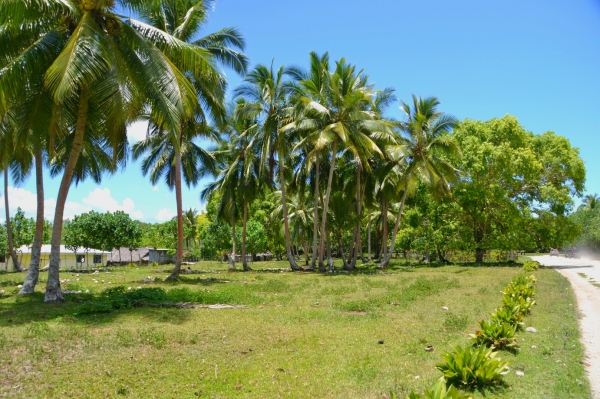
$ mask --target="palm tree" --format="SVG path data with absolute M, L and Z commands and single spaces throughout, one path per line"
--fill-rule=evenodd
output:
M 247 65 L 247 57 L 228 46 L 232 46 L 243 50 L 245 44 L 243 39 L 235 28 L 227 28 L 195 41 L 194 37 L 205 23 L 210 2 L 202 0 L 176 0 L 169 2 L 151 2 L 141 10 L 141 16 L 153 26 L 168 33 L 178 40 L 189 43 L 198 50 L 210 54 L 214 59 L 223 64 L 231 67 L 238 73 L 245 73 Z M 182 158 L 181 147 L 194 138 L 194 130 L 207 130 L 201 125 L 207 123 L 205 112 L 209 113 L 218 124 L 222 122 L 224 115 L 223 101 L 226 84 L 224 78 L 219 72 L 214 64 L 210 63 L 203 69 L 202 74 L 191 74 L 189 70 L 184 70 L 194 87 L 201 101 L 195 108 L 193 117 L 182 118 L 178 129 L 171 130 L 163 128 L 159 119 L 150 118 L 152 134 L 168 136 L 174 151 L 173 167 L 174 179 L 174 185 L 169 187 L 175 189 L 177 206 L 178 240 L 177 247 L 176 265 L 167 279 L 175 279 L 179 275 L 183 254 L 183 210 L 181 188 Z M 192 175 L 192 170 L 185 170 L 185 174 Z M 188 184 L 193 180 L 187 179 Z M 204 167 L 211 166 L 204 163 Z
M 18 103 L 13 103 L 9 113 L 14 119 L 14 125 L 20 128 L 13 128 L 15 144 L 5 140 L 1 141 L 4 146 L 9 145 L 2 153 L 8 150 L 13 161 L 12 177 L 17 185 L 27 179 L 32 169 L 35 169 L 37 211 L 36 212 L 36 224 L 34 238 L 31 248 L 31 258 L 25 279 L 19 294 L 29 294 L 34 292 L 39 277 L 39 264 L 44 232 L 44 202 L 43 165 L 45 161 L 50 133 L 48 127 L 52 125 L 53 116 L 59 111 L 58 105 L 54 103 L 47 90 L 43 86 L 41 81 L 36 82 L 29 82 L 28 91 L 22 95 Z
M 399 144 L 391 146 L 387 149 L 394 167 L 390 173 L 398 175 L 399 179 L 397 190 L 402 192 L 399 208 L 388 252 L 378 267 L 383 268 L 387 267 L 392 255 L 406 200 L 408 194 L 414 191 L 418 179 L 428 185 L 431 190 L 437 190 L 447 193 L 449 189 L 448 182 L 454 180 L 457 176 L 457 170 L 449 161 L 458 154 L 459 150 L 457 142 L 447 134 L 453 129 L 456 122 L 455 118 L 437 111 L 439 101 L 434 97 L 422 99 L 413 95 L 413 107 L 403 102 L 401 108 L 405 114 L 406 120 L 399 123 L 399 128 L 404 135 L 398 140 Z
M 194 208 L 188 208 L 183 214 L 183 219 L 184 223 L 188 228 L 188 232 L 185 238 L 186 247 L 189 249 L 190 247 L 190 242 L 196 243 L 197 229 L 197 219 L 200 213 Z
M 583 199 L 582 203 L 580 207 L 587 210 L 591 210 L 595 208 L 600 201 L 600 196 L 597 194 L 587 194 Z
M 229 108 L 224 132 L 228 139 L 225 148 L 217 152 L 222 164 L 220 173 L 216 181 L 210 184 L 202 193 L 201 199 L 205 200 L 216 191 L 222 194 L 218 212 L 220 217 L 227 217 L 231 220 L 232 230 L 232 253 L 230 257 L 230 270 L 235 270 L 235 249 L 236 235 L 235 230 L 236 218 L 241 210 L 242 216 L 242 243 L 241 252 L 243 271 L 250 270 L 246 257 L 246 246 L 248 211 L 249 206 L 258 196 L 263 183 L 260 171 L 261 166 L 260 151 L 256 139 L 257 121 L 248 113 L 243 111 L 245 104 L 244 99 L 238 99 L 236 105 Z
M 144 156 L 140 167 L 144 176 L 149 175 L 151 184 L 156 185 L 162 178 L 171 190 L 176 189 L 178 212 L 177 218 L 178 224 L 178 244 L 176 265 L 171 274 L 172 278 L 178 276 L 183 256 L 183 217 L 181 197 L 181 176 L 188 187 L 196 186 L 200 179 L 214 172 L 216 161 L 210 151 L 204 149 L 193 140 L 201 136 L 213 140 L 217 140 L 217 133 L 212 129 L 208 128 L 204 122 L 187 121 L 180 132 L 178 148 L 173 145 L 172 135 L 166 133 L 153 123 L 148 126 L 150 130 L 147 138 L 135 144 L 132 148 L 132 153 L 134 160 Z
M 87 134 L 95 133 L 104 136 L 115 149 L 125 140 L 126 125 L 147 105 L 153 110 L 153 117 L 165 129 L 180 131 L 179 121 L 192 114 L 198 103 L 195 86 L 190 82 L 190 76 L 200 76 L 213 65 L 210 53 L 188 44 L 162 31 L 130 18 L 123 17 L 116 13 L 114 0 L 93 0 L 76 5 L 71 1 L 47 0 L 24 2 L 9 1 L 0 3 L 0 24 L 6 33 L 0 40 L 0 53 L 4 54 L 0 67 L 0 95 L 2 99 L 0 113 L 14 105 L 31 86 L 44 87 L 60 110 L 52 121 L 49 147 L 53 148 L 54 137 L 72 136 L 71 146 L 58 192 L 51 244 L 50 266 L 45 298 L 46 302 L 63 301 L 59 280 L 60 248 L 64 209 L 75 168 Z M 145 2 L 133 1 L 119 1 L 121 8 L 137 11 L 145 7 Z
M 383 155 L 380 149 L 370 136 L 377 132 L 383 135 L 389 132 L 389 126 L 369 110 L 374 94 L 373 87 L 367 84 L 368 77 L 360 71 L 356 72 L 356 67 L 347 63 L 343 58 L 337 62 L 334 72 L 329 72 L 328 55 L 321 57 L 311 53 L 311 74 L 304 74 L 300 71 L 291 71 L 292 76 L 299 80 L 298 84 L 306 94 L 300 98 L 305 114 L 292 128 L 299 129 L 312 129 L 311 140 L 319 151 L 331 146 L 329 173 L 322 211 L 319 252 L 319 270 L 325 270 L 323 259 L 327 216 L 336 159 L 340 150 L 347 150 L 364 166 L 373 153 Z
M 7 238 L 8 248 L 9 254 L 13 263 L 13 266 L 16 271 L 23 271 L 16 255 L 13 243 L 9 204 L 8 188 L 9 174 L 9 168 L 15 164 L 13 157 L 13 148 L 15 148 L 15 124 L 14 115 L 12 112 L 8 112 L 0 122 L 0 155 L 1 167 L 4 174 L 4 196 Z
M 274 185 L 274 174 L 277 161 L 279 176 L 279 188 L 282 198 L 282 208 L 287 259 L 293 271 L 302 270 L 297 264 L 293 256 L 291 246 L 291 236 L 288 217 L 285 173 L 286 163 L 291 146 L 286 137 L 285 131 L 281 129 L 289 105 L 287 96 L 291 93 L 291 87 L 283 82 L 284 69 L 282 66 L 275 73 L 272 64 L 270 68 L 259 64 L 253 71 L 248 74 L 243 84 L 234 91 L 235 97 L 243 97 L 248 101 L 241 111 L 253 116 L 258 122 L 256 144 L 260 149 L 261 163 L 261 175 L 268 173 L 270 185 Z

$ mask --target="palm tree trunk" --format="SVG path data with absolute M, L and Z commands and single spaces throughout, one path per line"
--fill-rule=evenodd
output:
M 385 198 L 382 201 L 382 238 L 381 249 L 379 259 L 381 261 L 386 258 L 387 252 L 388 228 L 388 222 L 387 218 L 388 214 L 387 202 Z
M 332 158 L 329 173 L 326 194 L 323 206 L 322 215 L 321 236 L 320 240 L 319 259 L 319 271 L 325 271 L 325 267 L 323 262 L 324 248 L 324 237 L 326 228 L 326 224 L 328 208 L 335 165 L 336 153 L 337 137 L 333 139 L 332 154 Z
M 247 265 L 246 255 L 246 239 L 247 233 L 246 229 L 247 225 L 248 209 L 247 203 L 245 201 L 243 204 L 243 220 L 242 243 L 242 250 L 241 248 L 242 259 L 243 271 L 248 271 L 252 269 Z
M 19 294 L 30 294 L 34 292 L 39 276 L 39 267 L 44 226 L 44 194 L 43 179 L 42 150 L 37 148 L 35 152 L 36 184 L 37 208 L 35 234 L 33 244 L 31 250 L 31 260 L 29 268 L 22 287 Z
M 50 255 L 48 277 L 44 301 L 48 303 L 60 301 L 64 301 L 60 285 L 59 273 L 60 261 L 60 249 L 63 221 L 64 210 L 75 167 L 82 149 L 87 121 L 88 111 L 88 94 L 87 89 L 85 86 L 81 91 L 79 102 L 79 106 L 72 147 L 62 178 L 57 197 L 51 242 L 51 251 Z
M 282 196 L 282 209 L 283 213 L 284 229 L 286 248 L 286 252 L 288 261 L 292 270 L 297 271 L 302 270 L 302 268 L 298 266 L 293 256 L 291 248 L 291 237 L 287 210 L 286 189 L 284 173 L 283 164 L 283 159 L 280 159 L 279 171 L 280 181 L 280 185 Z M 283 152 L 279 151 L 280 157 L 282 157 L 282 153 Z
M 8 164 L 4 170 L 4 180 L 5 202 L 6 224 L 8 245 L 9 249 L 10 256 L 12 260 L 14 269 L 16 271 L 22 271 L 22 269 L 19 262 L 14 248 L 12 236 L 12 232 L 10 220 L 9 202 L 8 193 Z
M 349 270 L 354 270 L 356 266 L 358 254 L 360 250 L 362 258 L 362 251 L 360 248 L 360 231 L 361 209 L 361 182 L 362 164 L 360 160 L 358 160 L 357 173 L 357 186 L 356 193 L 357 197 L 356 201 L 356 220 L 353 238 L 353 245 L 352 258 L 348 267 Z
M 331 240 L 330 233 L 329 231 L 327 234 L 327 255 L 329 270 L 332 271 L 334 270 L 334 264 L 332 256 Z
M 313 212 L 313 245 L 312 258 L 309 270 L 314 270 L 316 267 L 316 262 L 319 250 L 319 239 L 319 214 L 318 210 L 319 200 L 319 186 L 320 164 L 320 157 L 317 153 L 315 164 L 315 191 L 314 195 Z
M 232 252 L 230 256 L 229 257 L 229 266 L 228 270 L 233 271 L 231 270 L 235 270 L 235 266 L 236 246 L 236 242 L 235 221 L 235 214 L 232 213 L 231 221 L 232 225 Z
M 183 243 L 184 239 L 183 226 L 183 213 L 181 179 L 181 155 L 178 149 L 175 156 L 175 185 L 177 209 L 177 240 L 176 261 L 175 266 L 166 280 L 174 280 L 179 277 L 183 256 Z
M 400 206 L 396 221 L 392 235 L 392 237 L 388 253 L 386 255 L 383 261 L 378 267 L 380 268 L 384 268 L 388 266 L 392 254 L 394 249 L 396 236 L 399 229 L 400 224 L 407 194 L 407 189 L 405 189 L 402 197 Z
M 371 250 L 371 243 L 372 225 L 372 220 L 373 219 L 369 218 L 368 227 L 368 259 L 367 259 L 369 263 L 372 259 Z
M 303 233 L 302 242 L 302 246 L 304 254 L 305 260 L 305 266 L 308 266 L 309 264 L 309 257 L 308 246 L 307 244 L 305 235 Z

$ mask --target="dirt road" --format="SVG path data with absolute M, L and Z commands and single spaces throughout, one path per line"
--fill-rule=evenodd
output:
M 600 261 L 580 259 L 568 259 L 561 257 L 540 256 L 531 258 L 546 266 L 554 268 L 569 280 L 575 292 L 580 315 L 579 324 L 586 355 L 584 362 L 592 390 L 592 399 L 600 399 Z

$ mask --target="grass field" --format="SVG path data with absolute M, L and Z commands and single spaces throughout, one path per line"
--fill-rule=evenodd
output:
M 25 274 L 0 274 L 0 288 L 6 291 L 0 300 L 0 397 L 54 397 L 259 398 L 382 398 L 382 394 L 394 393 L 402 399 L 412 390 L 421 391 L 442 375 L 434 367 L 450 344 L 468 345 L 467 333 L 475 333 L 478 321 L 486 318 L 501 302 L 501 291 L 514 275 L 522 271 L 520 267 L 470 267 L 466 266 L 412 267 L 398 265 L 383 273 L 367 267 L 352 274 L 324 274 L 278 271 L 287 265 L 283 262 L 254 263 L 254 269 L 276 269 L 271 271 L 227 272 L 225 263 L 205 262 L 191 267 L 200 274 L 186 274 L 178 284 L 164 283 L 167 267 L 117 267 L 96 274 L 61 272 L 63 290 L 83 292 L 66 295 L 66 304 L 43 305 L 43 281 L 33 296 L 20 297 L 16 294 Z M 551 269 L 536 270 L 538 281 L 537 304 L 524 322 L 538 330 L 537 334 L 521 332 L 518 337 L 521 348 L 519 354 L 501 353 L 500 357 L 511 361 L 511 372 L 505 378 L 507 386 L 492 392 L 474 392 L 474 397 L 499 398 L 590 398 L 589 387 L 583 370 L 573 293 L 567 280 Z M 206 303 L 223 303 L 242 306 L 228 309 L 139 307 L 103 313 L 86 313 L 86 304 L 97 302 L 103 290 L 120 285 L 127 287 L 163 287 L 171 298 Z M 433 353 L 423 350 L 428 345 L 434 345 Z

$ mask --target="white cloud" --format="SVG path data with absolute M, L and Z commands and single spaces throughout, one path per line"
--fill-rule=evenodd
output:
M 131 124 L 127 127 L 127 135 L 129 143 L 133 144 L 140 141 L 145 139 L 148 125 L 148 121 L 139 121 Z
M 66 201 L 63 216 L 64 220 L 68 219 L 72 219 L 77 215 L 91 211 L 93 209 L 91 206 L 73 201 Z M 54 202 L 51 219 L 49 220 L 53 220 L 54 216 L 54 209 L 56 205 Z
M 135 205 L 133 200 L 129 198 L 125 198 L 121 204 L 113 198 L 108 188 L 103 189 L 97 188 L 92 191 L 81 202 L 71 201 L 66 202 L 63 215 L 63 219 L 73 219 L 74 216 L 94 210 L 101 212 L 121 210 L 129 214 L 134 219 L 143 219 L 143 212 L 135 210 Z M 22 209 L 28 217 L 35 217 L 37 208 L 36 194 L 26 189 L 15 187 L 9 187 L 9 203 L 11 215 L 15 214 L 18 206 Z M 52 221 L 54 217 L 56 202 L 54 198 L 46 198 L 44 202 L 44 217 L 48 220 Z M 0 208 L 0 221 L 4 221 L 4 199 L 1 195 Z
M 171 220 L 177 214 L 174 210 L 166 208 L 164 208 L 160 210 L 159 211 L 155 217 L 155 219 L 162 222 L 165 221 Z
M 143 214 L 139 211 L 135 211 L 135 205 L 133 200 L 129 198 L 125 198 L 121 205 L 117 200 L 113 198 L 110 189 L 106 188 L 102 189 L 100 188 L 96 188 L 89 193 L 87 197 L 82 200 L 84 204 L 96 210 L 113 212 L 118 211 L 122 211 L 138 219 L 143 217 Z
M 152 188 L 153 191 L 159 191 L 159 187 L 155 185 L 153 185 Z
M 35 193 L 22 188 L 9 186 L 8 191 L 10 212 L 13 216 L 19 207 L 23 210 L 28 217 L 35 217 L 37 210 L 37 197 Z M 52 220 L 54 214 L 55 204 L 55 199 L 44 199 L 44 214 L 45 218 Z M 3 193 L 0 197 L 0 213 L 1 221 L 5 221 L 5 205 Z

